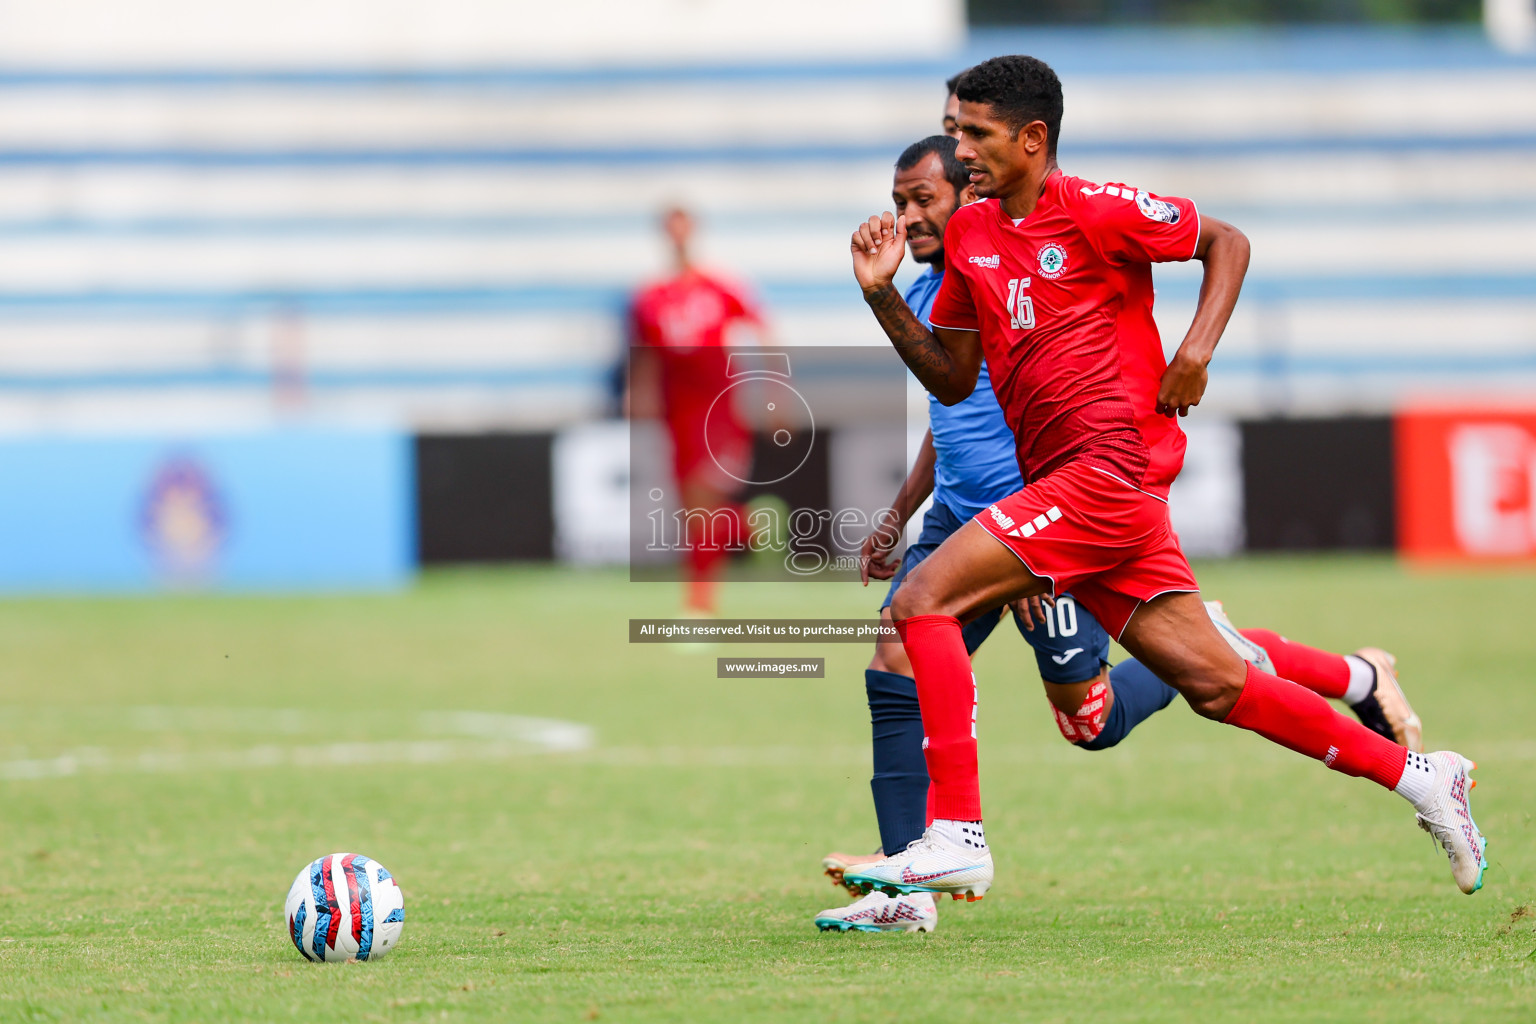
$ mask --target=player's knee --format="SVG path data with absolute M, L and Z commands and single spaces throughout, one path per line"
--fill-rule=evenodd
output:
M 1182 691 L 1186 702 L 1193 711 L 1203 717 L 1219 721 L 1225 717 L 1231 706 L 1231 702 L 1224 702 L 1222 694 L 1219 690 L 1201 686 Z
M 1081 746 L 1096 739 L 1103 730 L 1112 701 L 1106 676 L 1102 675 L 1082 684 L 1046 686 L 1055 720 L 1064 739 L 1075 745 Z
M 1076 747 L 1087 749 L 1097 749 L 1092 744 L 1097 737 L 1086 739 L 1080 736 L 1068 736 L 1062 729 L 1062 721 L 1064 717 L 1070 720 L 1072 716 L 1066 716 L 1055 710 L 1053 716 L 1064 741 Z
M 1219 721 L 1225 719 L 1235 704 L 1242 688 L 1243 676 L 1233 674 L 1227 665 L 1180 673 L 1170 682 L 1181 694 L 1192 710 L 1204 717 Z
M 931 595 L 920 580 L 909 578 L 895 594 L 890 607 L 892 618 L 898 621 L 919 615 L 936 614 Z
M 1076 713 L 1087 699 L 1089 691 L 1094 680 L 1090 679 L 1076 684 L 1058 684 L 1045 682 L 1045 690 L 1048 700 L 1055 709 L 1069 715 Z
M 1086 695 L 1086 686 L 1063 686 L 1046 682 L 1046 694 L 1051 706 L 1053 720 L 1058 727 L 1064 740 L 1076 746 L 1083 746 L 1085 740 L 1070 723 L 1083 706 Z

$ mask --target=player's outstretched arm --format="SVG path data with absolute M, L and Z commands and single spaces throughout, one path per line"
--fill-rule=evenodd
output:
M 866 300 L 889 339 L 911 371 L 931 394 L 946 406 L 958 404 L 974 391 L 982 358 L 978 333 L 940 328 L 931 331 L 914 316 L 892 283 L 906 245 L 906 224 L 889 213 L 871 217 L 854 232 L 851 243 L 854 271 Z
M 1200 232 L 1194 256 L 1204 264 L 1204 274 L 1196 311 L 1190 328 L 1162 378 L 1157 400 L 1157 410 L 1160 414 L 1186 416 L 1191 407 L 1198 405 L 1206 388 L 1208 377 L 1207 367 L 1235 306 L 1249 262 L 1250 248 L 1247 237 L 1232 225 L 1214 218 L 1206 217 L 1201 219 Z

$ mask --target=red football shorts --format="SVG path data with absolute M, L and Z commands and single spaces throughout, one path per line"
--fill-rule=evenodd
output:
M 1105 469 L 1074 462 L 1029 485 L 978 514 L 974 520 L 1008 547 L 1034 575 L 1050 580 L 1055 594 L 1069 593 L 1089 609 L 1112 636 L 1118 640 L 1138 604 L 1168 592 L 1197 592 L 1199 587 L 1171 529 L 1166 502 L 1137 489 Z
M 721 494 L 734 495 L 743 487 L 752 467 L 752 434 L 728 409 L 724 414 L 708 415 L 708 408 L 676 411 L 668 410 L 667 424 L 673 441 L 674 473 L 680 487 L 697 482 Z

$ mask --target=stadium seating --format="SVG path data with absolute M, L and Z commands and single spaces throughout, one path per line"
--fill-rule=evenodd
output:
M 990 52 L 1033 51 L 1056 64 L 1066 80 L 1067 119 L 1061 160 L 1074 173 L 1198 198 L 1203 210 L 1238 222 L 1255 242 L 1247 294 L 1220 354 L 1211 405 L 1231 413 L 1384 410 L 1407 394 L 1531 391 L 1536 375 L 1536 61 L 1500 56 L 1467 33 L 1388 34 L 1346 30 L 1280 36 L 1064 32 L 974 36 L 968 51 L 942 63 L 399 72 L 15 72 L 0 76 L 0 430 L 262 423 L 287 417 L 394 422 L 417 427 L 556 426 L 598 413 L 622 339 L 619 315 L 626 290 L 663 267 L 653 214 L 668 201 L 696 207 L 706 224 L 705 257 L 754 283 L 766 300 L 778 338 L 788 343 L 881 344 L 848 279 L 846 237 L 858 218 L 882 206 L 894 153 L 937 125 L 945 75 Z M 1158 278 L 1167 340 L 1175 343 L 1194 300 L 1195 272 L 1175 266 Z

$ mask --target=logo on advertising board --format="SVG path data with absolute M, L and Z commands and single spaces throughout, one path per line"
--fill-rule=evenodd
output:
M 210 473 L 195 458 L 176 456 L 166 460 L 157 468 L 146 491 L 141 514 L 141 534 L 164 571 L 176 578 L 195 579 L 211 572 L 226 536 L 227 522 L 224 502 Z
M 1397 420 L 1398 507 L 1400 544 L 1405 554 L 1429 558 L 1511 559 L 1536 557 L 1536 415 L 1536 410 L 1503 412 L 1469 411 L 1462 413 L 1436 410 L 1403 413 Z

